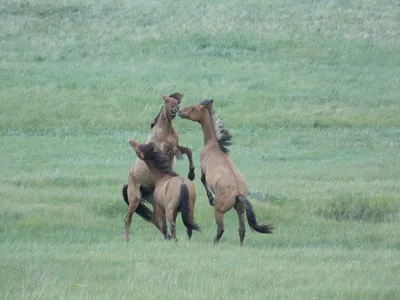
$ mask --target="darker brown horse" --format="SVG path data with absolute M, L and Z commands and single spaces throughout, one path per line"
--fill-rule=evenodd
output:
M 174 156 L 180 158 L 182 153 L 187 155 L 189 162 L 189 168 L 188 179 L 193 180 L 195 176 L 191 149 L 179 145 L 179 137 L 174 128 L 172 123 L 179 109 L 179 105 L 183 97 L 182 93 L 176 93 L 162 97 L 164 104 L 160 111 L 154 120 L 151 125 L 151 131 L 146 143 L 153 142 L 156 148 L 162 152 L 167 156 L 169 163 L 172 169 L 174 162 Z M 134 165 L 129 172 L 128 183 L 124 185 L 122 191 L 124 200 L 128 205 L 128 212 L 125 218 L 125 228 L 129 228 L 132 221 L 133 212 L 135 212 L 148 221 L 152 221 L 152 212 L 144 205 L 143 200 L 153 204 L 153 194 L 155 186 L 154 178 L 147 166 L 141 159 L 137 159 Z M 128 234 L 125 238 L 128 239 Z
M 214 206 L 217 229 L 217 234 L 214 242 L 218 243 L 224 231 L 224 226 L 223 219 L 225 213 L 234 207 L 237 212 L 239 219 L 239 229 L 240 245 L 243 245 L 245 234 L 244 214 L 246 213 L 248 222 L 251 229 L 261 233 L 273 233 L 273 227 L 271 224 L 263 225 L 258 224 L 255 215 L 253 208 L 247 197 L 247 186 L 244 178 L 228 155 L 228 146 L 231 145 L 231 134 L 224 127 L 221 120 L 217 118 L 213 106 L 213 100 L 203 100 L 200 105 L 185 107 L 179 113 L 179 117 L 200 123 L 203 130 L 204 142 L 204 146 L 200 154 L 201 175 L 201 179 L 207 194 L 210 205 Z M 211 191 L 216 195 L 214 200 Z
M 182 220 L 187 229 L 189 239 L 191 238 L 193 230 L 201 230 L 194 221 L 194 208 L 196 196 L 195 189 L 193 182 L 187 178 L 180 176 L 171 169 L 169 158 L 162 152 L 156 149 L 155 144 L 152 142 L 145 144 L 140 144 L 132 138 L 130 142 L 138 157 L 145 162 L 153 176 L 155 181 L 154 200 L 153 208 L 154 207 L 153 217 L 156 225 L 163 235 L 165 239 L 176 239 L 176 219 L 179 209 L 182 214 Z M 169 223 L 171 235 L 168 234 L 166 223 L 166 217 Z M 128 236 L 129 225 L 126 229 L 126 233 Z

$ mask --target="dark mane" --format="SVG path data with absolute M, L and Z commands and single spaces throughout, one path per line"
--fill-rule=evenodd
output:
M 232 135 L 229 131 L 229 130 L 225 128 L 223 122 L 218 117 L 213 107 L 212 106 L 213 101 L 211 100 L 204 100 L 199 104 L 204 105 L 206 105 L 211 115 L 219 146 L 221 150 L 222 151 L 228 155 L 229 151 L 228 147 L 232 145 Z
M 151 124 L 151 129 L 154 127 L 158 120 L 160 115 L 163 110 L 163 108 L 162 106 L 159 112 Z
M 179 93 L 174 93 L 168 96 L 172 98 L 173 98 L 179 101 L 179 104 L 183 96 L 183 94 Z
M 167 174 L 171 176 L 180 176 L 176 172 L 171 169 L 169 160 L 168 160 L 167 156 L 160 151 L 155 149 L 151 150 L 151 160 L 155 168 L 156 168 L 163 173 Z
M 158 120 L 162 111 L 164 106 L 162 107 L 161 108 L 159 112 L 151 124 L 151 130 L 154 127 Z M 169 97 L 173 98 L 179 101 L 181 100 L 182 94 L 178 93 L 174 93 L 169 96 Z

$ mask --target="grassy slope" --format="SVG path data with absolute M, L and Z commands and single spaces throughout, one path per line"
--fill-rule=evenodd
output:
M 400 177 L 400 116 L 399 94 L 400 62 L 398 19 L 400 7 L 396 1 L 207 1 L 188 3 L 184 1 L 7 1 L 0 2 L 0 132 L 1 167 L 0 184 L 1 211 L 0 216 L 0 296 L 7 299 L 101 298 L 230 299 L 335 299 L 396 299 L 400 293 L 398 282 L 400 267 L 399 211 Z M 199 180 L 198 154 L 202 144 L 198 125 L 180 119 L 175 122 L 183 144 L 192 148 L 196 157 L 197 193 L 196 218 L 203 230 L 187 243 L 182 224 L 178 223 L 179 243 L 166 243 L 153 226 L 134 218 L 131 242 L 123 243 L 123 218 L 127 210 L 120 197 L 120 188 L 135 157 L 127 142 L 132 135 L 144 141 L 150 124 L 161 104 L 160 93 L 185 92 L 184 106 L 208 97 L 214 98 L 217 112 L 234 134 L 235 142 L 230 153 L 248 181 L 252 201 L 259 219 L 273 222 L 278 230 L 274 236 L 262 236 L 248 231 L 244 249 L 238 248 L 237 219 L 233 212 L 226 215 L 226 231 L 218 248 L 211 244 L 216 230 L 212 213 Z M 178 161 L 176 167 L 179 172 L 187 174 L 187 161 Z

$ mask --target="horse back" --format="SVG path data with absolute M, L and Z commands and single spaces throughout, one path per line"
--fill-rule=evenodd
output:
M 180 204 L 181 186 L 186 185 L 188 190 L 189 198 L 190 203 L 194 204 L 196 198 L 195 187 L 192 181 L 185 177 L 179 176 L 174 176 L 165 181 L 161 183 L 156 183 L 155 194 L 155 201 L 159 204 L 163 206 L 167 209 L 177 209 Z

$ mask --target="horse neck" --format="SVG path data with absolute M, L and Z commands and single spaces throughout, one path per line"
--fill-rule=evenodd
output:
M 203 131 L 204 141 L 204 145 L 211 144 L 209 143 L 214 143 L 218 144 L 218 141 L 217 136 L 215 130 L 214 123 L 212 119 L 211 113 L 207 110 L 203 115 L 203 117 L 200 123 L 202 127 Z
M 158 121 L 155 125 L 153 129 L 155 128 L 156 129 L 160 132 L 162 132 L 164 131 L 168 133 L 172 133 L 174 130 L 172 123 L 172 120 L 168 119 L 165 115 L 165 111 L 163 110 L 159 117 Z
M 157 167 L 154 166 L 152 162 L 146 162 L 147 165 L 154 178 L 155 184 L 156 184 L 161 181 L 167 179 L 169 175 L 165 173 L 160 171 Z

